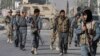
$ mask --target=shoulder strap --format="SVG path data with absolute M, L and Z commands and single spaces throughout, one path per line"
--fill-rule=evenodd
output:
M 35 28 L 37 24 L 37 17 L 33 17 L 32 20 L 32 24 Z
M 91 28 L 94 29 L 95 29 L 95 21 L 92 21 L 91 24 Z

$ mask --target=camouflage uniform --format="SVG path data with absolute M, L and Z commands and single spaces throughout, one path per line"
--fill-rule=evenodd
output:
M 68 41 L 69 29 L 69 19 L 65 17 L 64 18 L 58 17 L 56 20 L 56 29 L 59 35 L 59 41 L 60 53 L 63 53 L 63 50 L 66 54 L 68 47 Z
M 13 16 L 6 16 L 5 20 L 7 33 L 8 40 L 11 41 L 13 40 L 13 36 L 12 38 L 13 35 L 12 30 L 12 23 L 11 23 Z
M 51 22 L 51 28 L 52 32 L 51 37 L 51 42 L 50 49 L 53 49 L 53 46 L 56 41 L 56 50 L 59 50 L 59 41 L 58 34 L 59 33 L 55 32 L 54 26 L 55 24 L 55 20 L 58 18 L 54 18 L 56 19 L 52 19 Z
M 93 37 L 95 36 L 93 35 L 92 35 L 89 33 L 91 28 L 92 28 L 93 31 L 95 31 L 95 25 L 94 27 L 95 23 L 94 21 L 91 22 L 86 24 L 88 31 L 89 34 L 88 34 L 87 34 L 80 29 L 78 30 L 82 31 L 80 33 L 80 38 L 81 50 L 81 55 L 84 56 L 90 56 L 92 51 L 92 55 L 93 53 L 93 48 L 92 47 L 93 47 L 90 43 L 89 45 L 89 41 L 91 43 L 90 41 L 92 41 Z M 83 22 L 81 26 L 83 27 Z M 88 38 L 88 36 L 91 38 L 91 39 Z M 91 49 L 90 48 L 91 45 Z M 92 42 L 92 43 L 93 43 L 94 42 Z

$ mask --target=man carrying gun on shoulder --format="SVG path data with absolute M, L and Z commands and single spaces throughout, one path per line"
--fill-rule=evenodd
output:
M 95 36 L 96 35 L 98 34 L 94 32 L 96 32 L 95 29 L 95 22 L 92 17 L 92 13 L 90 9 L 85 9 L 87 10 L 84 10 L 82 14 L 83 14 L 82 17 L 83 15 L 82 22 L 80 29 L 81 33 L 80 32 L 80 37 L 81 51 L 81 56 L 95 56 L 94 53 L 93 43 L 95 42 L 93 40 Z

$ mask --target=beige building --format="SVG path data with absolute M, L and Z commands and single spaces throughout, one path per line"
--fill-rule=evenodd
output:
M 22 0 L 21 2 L 23 3 L 21 4 L 28 3 L 28 0 Z

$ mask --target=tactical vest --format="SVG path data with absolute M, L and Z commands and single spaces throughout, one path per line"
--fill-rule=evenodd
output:
M 95 35 L 95 22 L 93 21 L 91 22 L 86 24 L 86 25 L 88 29 L 88 34 L 90 38 L 93 39 L 94 35 L 89 33 L 94 32 Z M 80 35 L 81 39 L 80 37 L 80 43 L 83 44 L 89 44 L 88 41 L 91 40 L 87 38 L 89 37 L 84 33 Z M 83 24 L 82 22 L 82 26 L 83 28 Z M 91 30 L 92 28 L 92 32 Z
M 68 32 L 69 30 L 69 22 L 68 18 L 63 19 L 63 20 L 60 18 L 58 18 L 58 23 L 56 24 L 58 24 L 57 28 L 58 26 L 58 31 L 61 32 Z

